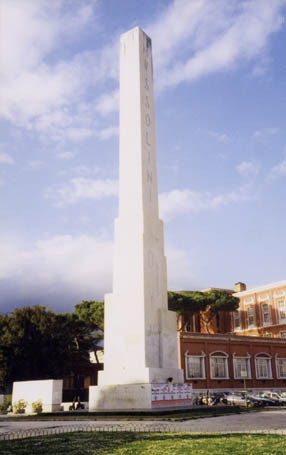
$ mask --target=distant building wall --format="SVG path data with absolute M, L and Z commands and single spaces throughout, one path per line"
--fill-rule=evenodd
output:
M 243 389 L 243 380 L 246 379 L 247 388 L 256 389 L 266 389 L 286 390 L 286 341 L 277 339 L 268 339 L 260 337 L 254 337 L 238 336 L 229 334 L 225 335 L 210 335 L 198 333 L 179 333 L 180 355 L 180 367 L 184 370 L 185 382 L 192 383 L 194 389 L 224 390 L 231 389 Z
M 278 338 L 286 338 L 286 280 L 270 284 L 245 291 L 234 293 L 234 295 L 240 299 L 240 304 L 238 312 L 232 314 L 232 318 L 231 331 L 237 334 L 242 335 L 258 336 Z

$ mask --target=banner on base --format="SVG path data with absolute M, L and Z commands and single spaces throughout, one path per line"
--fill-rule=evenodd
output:
M 192 384 L 152 384 L 152 408 L 175 407 L 184 407 L 192 405 Z

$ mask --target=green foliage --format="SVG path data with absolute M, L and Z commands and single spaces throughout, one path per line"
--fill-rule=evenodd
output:
M 13 413 L 16 414 L 24 413 L 27 406 L 27 402 L 23 399 L 21 399 L 17 402 L 13 403 Z
M 37 414 L 41 413 L 43 409 L 42 402 L 41 400 L 38 400 L 32 403 L 32 411 L 33 413 L 37 413 Z
M 12 404 L 12 395 L 10 394 L 6 394 L 8 395 L 4 395 L 4 399 L 2 404 L 0 406 L 0 414 L 2 413 L 6 413 L 11 406 Z
M 209 324 L 221 311 L 230 312 L 235 311 L 239 305 L 239 299 L 227 291 L 219 289 L 214 289 L 207 292 L 193 291 L 168 292 L 168 306 L 169 310 L 175 311 L 180 315 L 184 315 L 189 317 L 196 313 L 199 313 L 207 331 Z
M 198 291 L 186 291 L 174 292 L 168 291 L 168 307 L 170 311 L 175 311 L 179 314 L 185 314 L 183 313 L 193 314 L 198 312 L 205 311 L 208 305 L 209 301 L 207 296 L 205 293 Z
M 83 322 L 94 330 L 101 330 L 103 333 L 104 327 L 104 302 L 91 301 L 87 301 L 83 300 L 83 301 L 76 305 L 75 306 L 75 313 L 78 317 Z
M 214 289 L 206 293 L 208 297 L 210 304 L 209 302 L 210 311 L 214 314 L 215 314 L 219 311 L 234 311 L 238 308 L 239 304 L 239 299 L 228 292 L 218 289 Z
M 96 338 L 91 334 L 91 330 L 75 313 L 63 314 L 56 314 L 42 306 L 34 306 L 14 310 L 12 314 L 0 317 L 0 386 L 4 387 L 7 383 L 19 380 L 27 380 L 53 378 L 61 378 L 66 370 L 73 371 L 81 362 L 89 362 L 89 351 L 96 349 Z

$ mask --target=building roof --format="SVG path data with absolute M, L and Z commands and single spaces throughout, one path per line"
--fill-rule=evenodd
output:
M 244 291 L 234 293 L 233 295 L 237 297 L 240 297 L 253 294 L 262 292 L 277 288 L 284 287 L 286 287 L 286 280 L 282 280 L 282 281 L 272 283 L 265 285 L 260 286 Z

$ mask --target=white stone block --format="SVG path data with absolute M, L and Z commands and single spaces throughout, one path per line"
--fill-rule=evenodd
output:
M 32 403 L 39 400 L 42 402 L 43 408 L 43 412 L 48 412 L 59 411 L 61 408 L 62 396 L 63 384 L 63 380 L 54 380 L 52 379 L 50 380 L 22 381 L 13 383 L 12 404 L 17 402 L 21 399 L 27 402 L 26 414 L 32 412 Z

